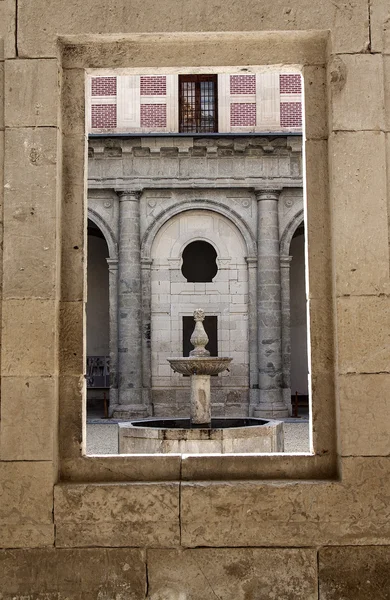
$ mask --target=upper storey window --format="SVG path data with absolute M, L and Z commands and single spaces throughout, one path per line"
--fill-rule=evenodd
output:
M 179 133 L 213 133 L 218 131 L 217 108 L 217 75 L 179 75 Z
M 89 133 L 132 134 L 182 134 L 187 135 L 224 133 L 235 134 L 287 132 L 302 132 L 302 79 L 300 73 L 284 73 L 275 70 L 257 73 L 220 73 L 216 74 L 170 73 L 136 74 L 112 76 L 94 75 L 90 77 L 89 92 Z

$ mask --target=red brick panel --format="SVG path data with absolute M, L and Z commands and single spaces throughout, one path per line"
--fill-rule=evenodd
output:
M 166 95 L 166 76 L 140 76 L 140 94 L 145 96 L 162 95 Z
M 294 127 L 302 127 L 302 104 L 299 102 L 290 102 L 292 103 L 284 102 L 280 102 L 280 117 L 281 127 L 289 128 Z
M 230 111 L 231 127 L 240 126 L 256 126 L 256 103 L 231 103 L 230 107 Z
M 91 106 L 91 112 L 92 128 L 97 129 L 116 128 L 117 124 L 117 108 L 115 104 L 97 104 Z
M 141 104 L 140 109 L 140 126 L 146 128 L 158 128 L 167 127 L 166 104 Z
M 256 94 L 256 75 L 230 75 L 230 94 Z
M 302 89 L 301 82 L 301 76 L 298 74 L 280 74 L 280 94 L 294 94 L 301 93 Z
M 116 77 L 92 77 L 92 96 L 115 96 L 117 92 L 117 81 Z

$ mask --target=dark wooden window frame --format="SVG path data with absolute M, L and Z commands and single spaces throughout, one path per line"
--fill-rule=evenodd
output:
M 191 134 L 192 133 L 218 133 L 218 128 L 218 75 L 179 75 L 179 132 Z M 212 82 L 214 85 L 214 103 L 213 126 L 212 128 L 202 129 L 201 120 L 201 101 L 202 97 L 201 92 L 201 82 Z M 196 131 L 192 130 L 192 131 L 187 130 L 184 122 L 185 120 L 184 94 L 182 84 L 186 82 L 191 82 L 195 83 L 195 111 Z

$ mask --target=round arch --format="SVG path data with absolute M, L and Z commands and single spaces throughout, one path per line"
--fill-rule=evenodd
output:
M 195 210 L 206 210 L 217 213 L 227 218 L 234 224 L 241 234 L 245 243 L 248 257 L 256 257 L 257 253 L 257 246 L 255 238 L 248 226 L 239 214 L 230 208 L 209 200 L 198 200 L 194 201 L 187 201 L 175 206 L 168 208 L 160 213 L 147 229 L 144 235 L 141 245 L 141 257 L 144 259 L 150 259 L 153 241 L 161 227 L 172 218 L 180 213 Z
M 295 232 L 300 225 L 304 222 L 304 209 L 300 209 L 289 222 L 286 226 L 282 234 L 280 241 L 280 256 L 288 256 L 290 251 L 290 245 Z
M 112 230 L 108 224 L 104 220 L 94 209 L 88 208 L 87 212 L 87 216 L 101 231 L 104 237 L 107 244 L 110 259 L 118 259 L 118 247 L 116 239 L 114 234 Z

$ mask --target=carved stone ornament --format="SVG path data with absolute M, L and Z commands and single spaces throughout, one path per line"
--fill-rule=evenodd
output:
M 204 348 L 209 341 L 209 339 L 204 328 L 203 323 L 205 317 L 205 313 L 203 309 L 196 309 L 194 312 L 195 328 L 193 333 L 190 339 L 191 344 L 195 347 L 190 353 L 190 357 L 197 356 L 201 357 L 204 356 L 210 356 L 210 352 Z

